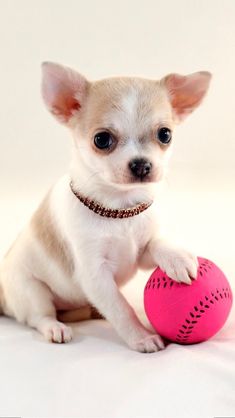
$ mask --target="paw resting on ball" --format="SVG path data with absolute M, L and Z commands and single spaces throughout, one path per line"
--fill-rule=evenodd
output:
M 175 283 L 159 268 L 155 269 L 146 284 L 144 292 L 144 305 L 146 314 L 154 329 L 164 338 L 170 341 L 180 344 L 190 344 L 197 343 L 208 340 L 220 330 L 226 321 L 231 310 L 233 298 L 231 287 L 225 275 L 216 264 L 206 258 L 198 257 L 199 264 L 197 280 L 192 283 L 192 286 L 186 286 L 183 284 Z
M 197 278 L 198 262 L 197 257 L 184 250 L 178 249 L 173 248 L 168 245 L 161 244 L 156 253 L 156 258 L 158 266 L 172 279 L 178 282 L 182 282 L 187 284 L 191 284 L 192 280 Z

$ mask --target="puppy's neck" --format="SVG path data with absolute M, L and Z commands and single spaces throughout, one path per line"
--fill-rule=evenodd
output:
M 155 194 L 155 185 L 151 183 L 142 185 L 138 185 L 122 186 L 106 183 L 97 176 L 99 175 L 91 174 L 87 168 L 83 165 L 75 163 L 74 165 L 72 162 L 70 169 L 70 178 L 73 183 L 74 189 L 80 192 L 84 196 L 97 202 L 106 207 L 114 209 L 124 209 L 143 203 L 147 203 L 154 200 Z

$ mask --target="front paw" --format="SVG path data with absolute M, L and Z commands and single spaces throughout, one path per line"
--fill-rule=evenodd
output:
M 128 346 L 133 350 L 143 353 L 149 353 L 156 352 L 165 348 L 164 342 L 163 341 L 160 335 L 156 334 L 152 334 L 150 331 L 146 330 L 144 332 L 136 335 L 131 338 L 128 342 Z
M 164 245 L 157 249 L 156 250 L 157 254 L 156 257 L 158 266 L 172 279 L 178 282 L 182 282 L 187 284 L 191 284 L 193 279 L 197 279 L 197 271 L 199 263 L 198 262 L 197 257 L 188 252 L 184 250 L 178 249 L 173 248 L 166 245 Z

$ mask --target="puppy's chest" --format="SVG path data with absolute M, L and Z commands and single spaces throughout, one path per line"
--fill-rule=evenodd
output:
M 103 233 L 102 241 L 100 243 L 103 255 L 118 282 L 124 282 L 134 274 L 137 268 L 137 264 L 139 255 L 142 251 L 149 239 L 149 226 L 144 222 L 125 222 L 124 220 L 123 224 L 120 223 L 111 230 L 113 231 L 107 231 Z

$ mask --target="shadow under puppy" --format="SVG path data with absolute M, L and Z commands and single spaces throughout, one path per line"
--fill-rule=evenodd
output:
M 209 72 L 199 72 L 186 76 L 171 74 L 158 81 L 132 77 L 110 78 L 91 82 L 75 71 L 57 64 L 45 62 L 43 66 L 42 94 L 47 108 L 57 119 L 68 127 L 72 135 L 72 158 L 69 174 L 64 176 L 54 185 L 2 261 L 0 268 L 0 301 L 2 312 L 40 331 L 46 339 L 55 342 L 69 342 L 72 338 L 72 329 L 57 319 L 57 310 L 67 311 L 67 320 L 72 310 L 77 310 L 82 318 L 91 316 L 95 309 L 109 321 L 130 348 L 142 352 L 153 352 L 165 347 L 160 336 L 145 328 L 119 289 L 135 274 L 138 268 L 153 269 L 159 266 L 174 280 L 190 284 L 197 274 L 197 258 L 186 251 L 175 248 L 160 237 L 154 207 L 154 197 L 156 185 L 163 177 L 171 148 L 173 128 L 200 104 L 207 91 L 211 77 Z

